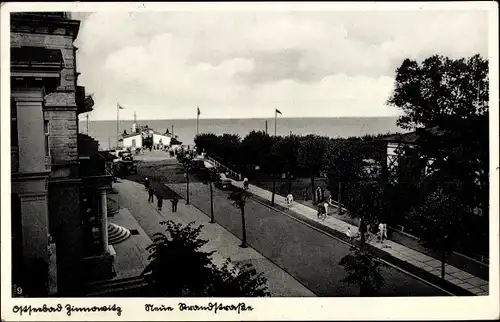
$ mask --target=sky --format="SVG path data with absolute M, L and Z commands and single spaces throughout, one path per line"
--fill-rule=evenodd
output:
M 245 118 L 274 117 L 274 110 L 279 109 L 285 117 L 396 116 L 400 111 L 385 104 L 394 86 L 395 70 L 405 58 L 422 60 L 431 55 L 440 54 L 455 58 L 468 57 L 478 53 L 488 58 L 488 11 L 357 11 L 353 12 L 327 11 L 204 11 L 74 13 L 73 17 L 82 21 L 76 44 L 79 49 L 77 53 L 78 83 L 86 87 L 86 92 L 94 95 L 95 105 L 90 117 L 94 120 L 116 119 L 116 102 L 126 108 L 120 111 L 120 119 L 132 119 L 135 111 L 138 119 L 173 119 L 196 118 L 196 106 L 200 108 L 202 118 Z

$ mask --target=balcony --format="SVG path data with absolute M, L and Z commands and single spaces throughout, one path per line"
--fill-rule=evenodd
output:
M 89 112 L 93 110 L 94 102 L 94 101 L 91 95 L 86 95 L 84 86 L 77 86 L 75 95 L 76 97 L 76 103 L 78 108 L 78 112 L 79 114 Z

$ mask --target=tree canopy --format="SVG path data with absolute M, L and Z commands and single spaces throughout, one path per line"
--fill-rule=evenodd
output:
M 150 254 L 149 258 L 150 262 L 142 274 L 148 282 L 150 296 L 175 297 L 187 296 L 192 297 L 257 297 L 270 295 L 266 285 L 267 281 L 262 273 L 257 273 L 251 264 L 243 265 L 232 264 L 229 258 L 222 266 L 218 266 L 212 262 L 211 257 L 215 252 L 205 252 L 200 249 L 208 242 L 198 237 L 203 226 L 193 227 L 193 222 L 183 227 L 181 224 L 176 224 L 172 221 L 159 223 L 166 227 L 167 234 L 158 233 L 153 236 L 153 244 L 147 247 Z
M 489 84 L 488 73 L 488 61 L 478 55 L 469 58 L 453 59 L 435 54 L 419 63 L 415 60 L 405 59 L 396 72 L 395 89 L 388 101 L 389 104 L 402 110 L 404 114 L 398 118 L 398 126 L 407 129 L 414 129 L 418 127 L 430 128 L 436 126 L 445 128 L 453 121 L 480 115 L 485 115 L 488 111 L 488 88 Z

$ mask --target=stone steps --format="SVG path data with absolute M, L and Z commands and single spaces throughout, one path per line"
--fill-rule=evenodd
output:
M 110 217 L 114 216 L 115 215 L 119 212 L 119 204 L 115 200 L 108 198 L 107 199 L 107 216 Z
M 130 231 L 127 229 L 121 226 L 117 225 L 113 223 L 109 223 L 108 226 L 108 243 L 111 245 L 115 245 L 124 241 L 128 239 L 131 235 Z

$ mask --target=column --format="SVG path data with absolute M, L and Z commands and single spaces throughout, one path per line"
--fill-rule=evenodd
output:
M 107 212 L 107 206 L 106 193 L 105 189 L 100 191 L 101 197 L 100 208 L 100 223 L 101 239 L 101 243 L 103 251 L 103 252 L 107 253 L 108 251 L 108 233 Z

